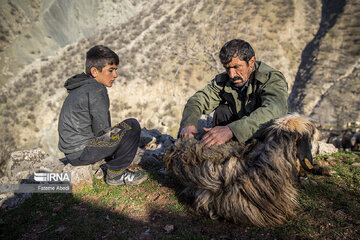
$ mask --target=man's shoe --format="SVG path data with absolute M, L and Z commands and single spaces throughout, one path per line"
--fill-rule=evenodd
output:
M 119 186 L 128 185 L 138 185 L 145 181 L 148 177 L 146 173 L 140 172 L 134 172 L 127 169 L 126 169 L 121 173 L 117 173 L 117 171 L 115 171 L 108 169 L 106 179 L 106 183 L 109 185 L 115 185 Z

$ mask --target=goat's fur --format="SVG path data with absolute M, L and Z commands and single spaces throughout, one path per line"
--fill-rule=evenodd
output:
M 299 163 L 298 158 L 311 158 L 311 142 L 318 136 L 318 132 L 313 123 L 307 119 L 296 115 L 289 115 L 275 121 L 263 130 L 260 138 L 253 139 L 244 144 L 232 141 L 227 144 L 209 147 L 204 147 L 194 138 L 179 139 L 175 144 L 168 148 L 164 156 L 164 160 L 167 168 L 185 187 L 182 193 L 188 200 L 194 204 L 194 208 L 199 212 L 207 214 L 213 219 L 220 217 L 238 223 L 260 226 L 271 226 L 281 224 L 295 215 L 294 211 L 297 205 L 297 191 L 294 185 L 299 171 Z

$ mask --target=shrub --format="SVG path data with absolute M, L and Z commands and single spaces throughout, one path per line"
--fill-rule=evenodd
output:
M 22 125 L 23 127 L 27 127 L 29 124 L 30 123 L 26 120 L 24 121 L 23 121 Z

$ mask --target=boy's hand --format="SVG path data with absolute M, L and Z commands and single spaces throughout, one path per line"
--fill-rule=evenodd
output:
M 193 125 L 189 125 L 191 126 L 187 126 L 182 129 L 180 133 L 180 138 L 189 137 L 193 137 L 197 138 L 198 137 L 198 133 L 197 128 Z
M 217 126 L 213 128 L 203 128 L 204 131 L 207 132 L 202 139 L 201 142 L 203 145 L 204 146 L 211 146 L 215 144 L 218 145 L 223 144 L 230 140 L 233 136 L 233 134 L 229 127 L 227 126 Z

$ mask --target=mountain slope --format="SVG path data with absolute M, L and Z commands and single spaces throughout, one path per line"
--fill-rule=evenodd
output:
M 39 0 L 33 1 L 13 0 L 11 1 L 1 0 L 1 5 L 0 16 L 1 20 L 0 27 L 0 64 L 1 68 L 0 75 L 0 84 L 5 83 L 20 70 L 26 65 L 38 58 L 54 55 L 58 49 L 70 44 L 97 34 L 100 30 L 113 26 L 126 21 L 140 10 L 139 5 L 143 6 L 143 0 L 104 0 L 100 1 L 94 0 L 76 0 L 78 1 L 64 0 L 60 1 L 54 0 Z
M 67 94 L 63 86 L 66 79 L 75 74 L 83 71 L 86 50 L 100 43 L 108 46 L 120 55 L 119 77 L 109 92 L 113 125 L 127 117 L 136 117 L 143 127 L 156 128 L 165 133 L 176 135 L 183 108 L 188 98 L 198 90 L 204 87 L 215 75 L 223 70 L 218 58 L 218 53 L 222 45 L 227 41 L 234 38 L 241 38 L 250 42 L 254 48 L 258 59 L 283 72 L 289 85 L 289 90 L 303 92 L 297 76 L 305 70 L 298 70 L 304 60 L 303 51 L 314 38 L 321 24 L 324 8 L 320 0 L 316 1 L 308 0 L 294 1 L 277 0 L 269 2 L 264 0 L 248 1 L 229 0 L 225 1 L 160 1 L 148 1 L 143 5 L 138 5 L 137 13 L 127 21 L 106 28 L 94 36 L 86 38 L 60 49 L 55 56 L 37 59 L 12 78 L 10 83 L 2 88 L 0 97 L 1 133 L 5 140 L 0 143 L 3 149 L 16 148 L 42 147 L 46 152 L 61 156 L 57 148 L 57 120 L 61 105 Z M 333 35 L 326 33 L 318 46 L 324 46 L 324 40 L 336 43 Z M 337 19 L 342 19 L 344 13 L 354 15 L 357 10 L 352 13 L 348 12 L 349 5 L 345 5 L 343 11 L 338 14 Z M 346 81 L 352 71 L 348 70 L 339 75 Z M 319 56 L 327 49 L 318 48 Z M 328 33 L 337 28 L 336 21 Z M 333 50 L 333 56 L 341 57 L 337 52 Z M 312 62 L 320 69 L 319 62 Z M 330 68 L 330 74 L 337 69 Z M 304 66 L 312 66 L 310 61 Z M 303 101 L 298 101 L 297 105 L 302 105 Z M 344 31 L 339 25 L 338 31 Z M 349 65 L 346 61 L 346 68 L 350 69 Z M 325 92 L 318 92 L 318 97 Z M 338 86 L 334 85 L 335 93 Z M 112 10 L 108 14 L 115 14 Z
M 289 100 L 293 110 L 304 114 L 309 115 L 323 124 L 336 124 L 340 126 L 352 121 L 360 121 L 360 115 L 359 111 L 360 101 L 360 81 L 359 76 L 360 36 L 360 4 L 357 0 L 343 1 L 329 0 L 322 6 L 322 17 L 319 29 L 313 40 L 305 48 L 302 55 L 302 59 Z

